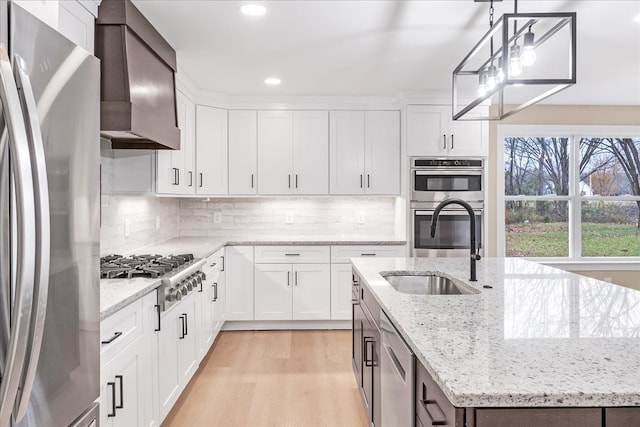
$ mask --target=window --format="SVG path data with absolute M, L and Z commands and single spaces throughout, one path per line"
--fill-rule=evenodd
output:
M 499 181 L 504 199 L 502 216 L 504 221 L 504 252 L 505 256 L 582 258 L 587 257 L 640 257 L 640 131 L 617 133 L 618 129 L 605 129 L 593 127 L 571 134 L 558 127 L 532 129 L 505 125 L 506 131 L 500 128 L 504 165 L 503 176 Z

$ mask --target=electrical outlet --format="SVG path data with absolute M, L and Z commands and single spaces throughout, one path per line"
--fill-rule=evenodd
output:
M 160 229 L 161 225 L 161 223 L 160 216 L 156 216 L 155 219 L 155 229 L 158 230 Z
M 125 238 L 128 238 L 130 234 L 130 225 L 131 227 L 130 221 L 129 219 L 125 219 L 124 224 L 124 234 Z
M 213 218 L 213 222 L 216 224 L 221 224 L 222 220 L 222 216 L 221 212 L 214 212 Z
M 286 224 L 292 224 L 294 221 L 294 216 L 293 212 L 289 211 L 287 211 L 286 214 Z
M 365 217 L 364 212 L 360 211 L 359 210 L 356 214 L 356 220 L 357 224 L 365 224 Z

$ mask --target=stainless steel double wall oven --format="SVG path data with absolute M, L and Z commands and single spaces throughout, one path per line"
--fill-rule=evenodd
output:
M 469 232 L 470 228 L 468 212 L 456 204 L 445 208 L 440 214 L 435 238 L 430 238 L 430 227 L 434 210 L 439 203 L 450 198 L 459 198 L 469 203 L 474 210 L 476 218 L 476 241 L 482 243 L 484 219 L 484 158 L 419 158 L 411 158 L 411 192 L 412 256 L 424 257 L 433 256 L 468 256 L 470 239 Z

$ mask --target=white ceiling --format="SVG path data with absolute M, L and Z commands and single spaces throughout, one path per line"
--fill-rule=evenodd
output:
M 225 94 L 244 95 L 347 96 L 395 96 L 399 94 L 428 91 L 450 91 L 452 70 L 488 29 L 488 3 L 476 3 L 472 0 L 370 1 L 365 0 L 285 1 L 261 1 L 267 8 L 266 16 L 250 18 L 239 14 L 239 6 L 247 2 L 193 0 L 134 0 L 135 4 L 177 51 L 179 65 L 200 89 Z M 563 104 L 640 105 L 640 23 L 633 21 L 640 13 L 640 0 L 536 0 L 519 0 L 519 12 L 577 11 L 578 59 L 577 84 L 549 99 L 548 103 Z M 513 0 L 495 3 L 496 20 L 503 12 L 513 12 Z M 282 85 L 268 88 L 262 81 L 272 75 L 281 77 Z

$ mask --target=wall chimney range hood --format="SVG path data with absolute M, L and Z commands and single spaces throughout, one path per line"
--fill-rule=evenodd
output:
M 180 149 L 180 131 L 177 126 L 177 117 L 175 88 L 176 56 L 175 51 L 132 3 L 128 0 L 103 0 L 100 5 L 96 22 L 95 45 L 95 54 L 101 61 L 101 136 L 111 140 L 113 149 Z

